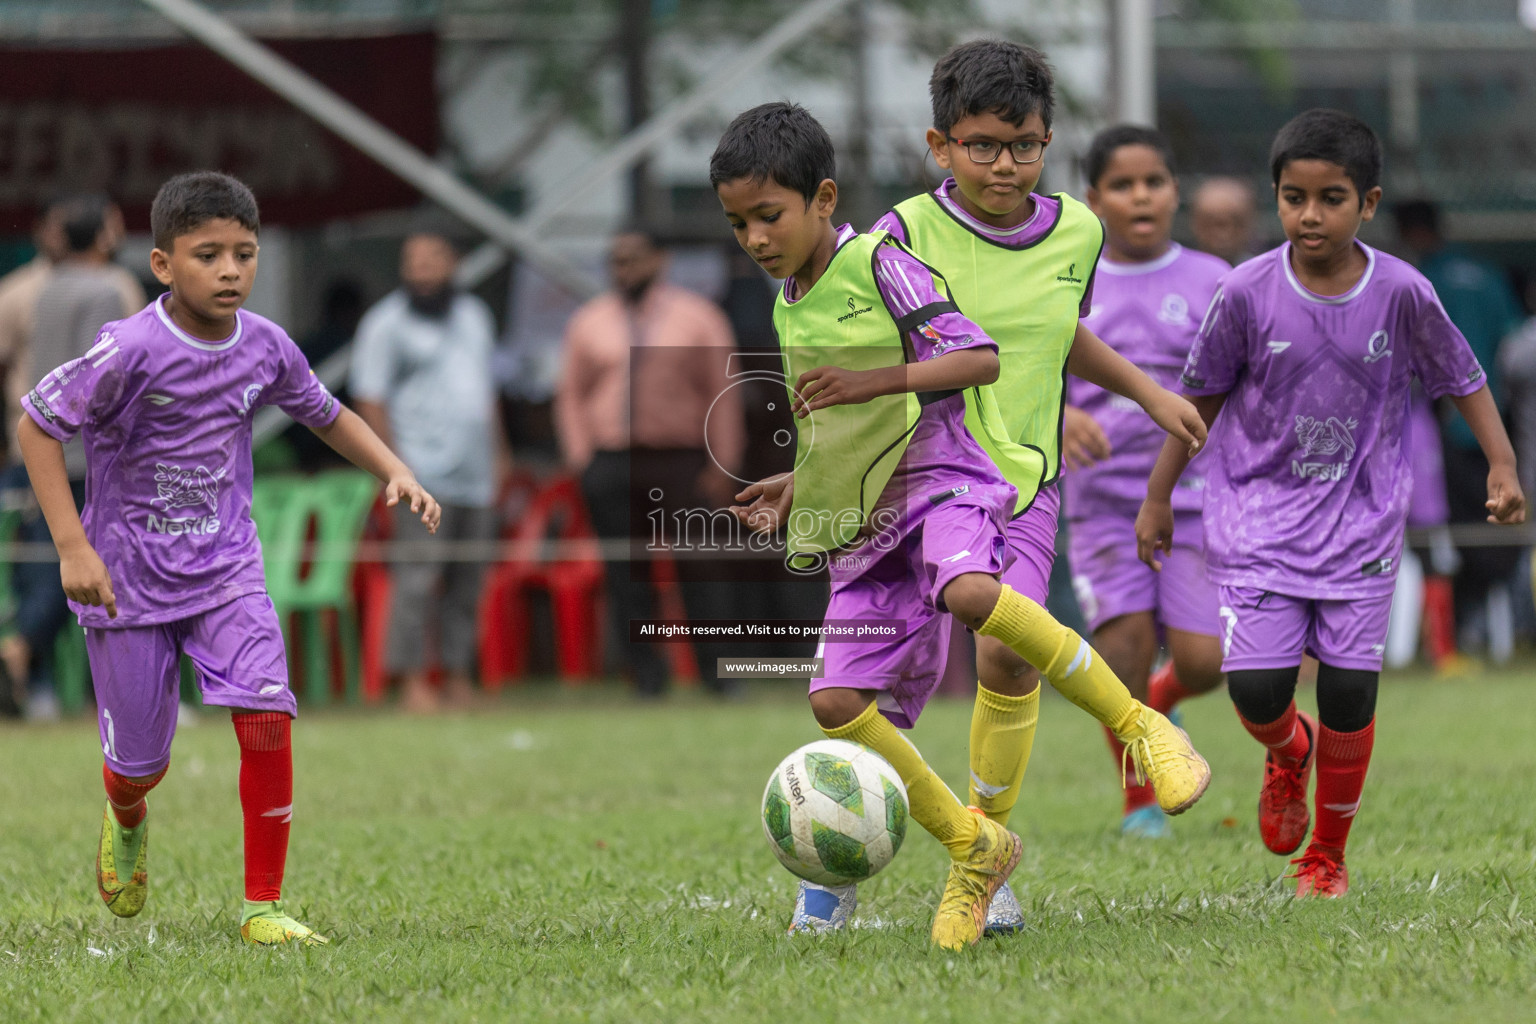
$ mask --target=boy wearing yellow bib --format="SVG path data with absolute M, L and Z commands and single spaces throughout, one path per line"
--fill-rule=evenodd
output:
M 888 759 L 907 786 L 912 817 L 949 849 L 952 865 L 931 933 L 935 945 L 955 950 L 980 940 L 990 900 L 1019 860 L 1019 837 L 955 797 L 898 729 L 911 727 L 939 682 L 953 616 L 984 635 L 996 636 L 1060 686 L 1091 691 L 1108 703 L 1117 690 L 1134 757 L 1168 795 L 1175 813 L 1199 799 L 1210 771 L 1179 729 L 1133 700 L 1088 646 L 1036 604 L 998 583 L 1007 561 L 1006 522 L 1026 502 L 1045 469 L 1042 455 L 1007 442 L 995 412 L 973 389 L 997 379 L 996 343 L 956 308 L 943 278 L 882 232 L 863 236 L 832 223 L 837 197 L 833 148 L 824 130 L 802 107 L 771 102 L 735 118 L 711 158 L 710 179 L 740 245 L 774 277 L 785 281 L 774 312 L 798 434 L 794 472 L 749 486 L 737 496 L 741 521 L 769 533 L 786 523 L 792 564 L 828 565 L 832 584 L 827 620 L 897 623 L 897 635 L 887 641 L 823 642 L 824 676 L 811 685 L 811 708 L 826 736 L 862 743 Z M 802 883 L 791 931 L 821 931 L 845 925 L 855 902 L 854 886 L 828 888 Z M 998 464 L 1025 482 L 1024 501 Z M 976 404 L 975 424 L 967 428 L 967 406 Z
M 1086 206 L 1064 194 L 1034 195 L 1051 135 L 1054 76 L 1043 54 L 1029 47 L 985 39 L 956 46 L 937 63 L 930 81 L 934 125 L 925 134 L 934 162 L 952 174 L 936 191 L 906 199 L 877 223 L 948 279 L 957 302 L 997 343 L 1001 370 L 992 390 L 1010 441 L 1040 452 L 1043 467 L 1033 502 L 1009 521 L 1006 532 L 1011 559 L 1002 579 L 1017 592 L 1043 604 L 1055 553 L 1065 380 L 1068 372 L 1137 403 L 1165 430 L 1192 447 L 1205 437 L 1191 404 L 1159 386 L 1079 323 L 1090 310 L 1093 278 L 1103 240 L 1103 226 Z M 1038 713 L 1039 675 L 1026 659 L 994 637 L 977 636 L 979 684 L 971 735 L 970 800 L 1004 825 L 1018 796 L 1031 747 Z M 1120 692 L 1102 695 L 1052 681 L 1056 688 L 1128 743 Z M 993 903 L 987 930 L 992 934 L 1016 930 L 1024 923 L 1013 893 L 1005 887 Z M 980 403 L 972 401 L 966 423 L 973 423 Z

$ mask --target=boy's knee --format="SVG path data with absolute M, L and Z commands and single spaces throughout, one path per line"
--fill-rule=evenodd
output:
M 1355 732 L 1365 728 L 1373 720 L 1377 696 L 1379 675 L 1376 671 L 1339 668 L 1320 663 L 1317 682 L 1317 699 L 1320 722 L 1331 730 L 1344 733 Z
M 1001 592 L 1001 586 L 996 579 L 984 573 L 964 573 L 950 581 L 945 587 L 942 594 L 944 604 L 952 614 L 971 629 L 978 629 L 987 621 L 995 607 Z
M 874 699 L 872 694 L 866 691 L 843 688 L 831 688 L 810 693 L 809 698 L 812 710 L 819 726 L 824 729 L 836 729 L 848 725 L 865 712 Z
M 1156 656 L 1158 645 L 1155 625 L 1151 613 L 1140 612 L 1116 617 L 1093 631 L 1092 646 L 1123 681 L 1128 678 L 1144 680 Z
M 978 675 L 982 684 L 992 692 L 1008 696 L 1025 696 L 1038 688 L 1040 675 L 1038 670 L 1000 640 L 991 636 L 977 635 L 976 640 L 976 650 Z

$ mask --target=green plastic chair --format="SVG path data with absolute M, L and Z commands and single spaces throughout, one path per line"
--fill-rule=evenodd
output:
M 357 547 L 379 486 L 368 473 L 340 469 L 306 477 L 283 476 L 258 478 L 254 485 L 252 512 L 263 547 L 267 587 L 288 642 L 291 672 L 301 667 L 293 643 L 293 620 L 297 620 L 301 639 L 303 695 L 308 703 L 323 704 L 330 700 L 331 638 L 323 623 L 327 612 L 335 618 L 346 698 L 350 703 L 359 700 L 359 647 L 357 618 L 351 582 Z

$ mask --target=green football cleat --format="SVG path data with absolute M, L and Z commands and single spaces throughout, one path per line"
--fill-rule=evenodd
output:
M 104 812 L 96 865 L 98 892 L 111 913 L 121 918 L 131 917 L 143 910 L 147 897 L 147 815 L 134 829 L 125 829 L 118 823 L 109 803 Z M 120 874 L 119 865 L 133 864 L 131 875 L 125 879 Z
M 240 931 L 242 940 L 249 945 L 269 946 L 295 943 L 304 946 L 328 945 L 329 940 L 286 914 L 278 902 L 245 902 Z

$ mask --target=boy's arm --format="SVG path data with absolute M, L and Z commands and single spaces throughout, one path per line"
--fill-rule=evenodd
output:
M 801 419 L 818 409 L 841 404 L 861 404 L 878 397 L 909 392 L 960 390 L 973 386 L 991 384 L 997 379 L 1000 365 L 996 351 L 988 346 L 954 350 L 931 359 L 863 371 L 846 370 L 835 366 L 820 366 L 807 371 L 797 380 L 792 410 Z
M 335 419 L 326 426 L 311 428 L 314 433 L 345 458 L 385 483 L 386 506 L 393 507 L 402 500 L 408 500 L 411 511 L 420 513 L 422 522 L 432 534 L 436 532 L 441 515 L 439 504 L 416 480 L 413 473 L 357 414 L 343 407 Z
M 66 596 L 81 604 L 104 606 L 110 618 L 117 618 L 117 609 L 109 572 L 87 539 L 68 479 L 62 443 L 46 433 L 24 412 L 17 426 L 17 441 L 34 491 L 60 557 L 61 582 Z
M 1113 453 L 1112 445 L 1102 428 L 1089 412 L 1067 403 L 1063 408 L 1063 421 L 1061 455 L 1069 470 L 1086 469 L 1107 458 Z
M 757 532 L 769 534 L 775 533 L 787 517 L 793 502 L 794 481 L 792 471 L 751 484 L 735 495 L 735 500 L 749 503 L 741 506 L 733 506 L 729 509 L 737 519 Z
M 386 406 L 381 402 L 357 397 L 354 401 L 356 413 L 386 447 L 394 448 Z
M 1136 518 L 1135 527 L 1138 557 L 1156 571 L 1163 566 L 1154 558 L 1157 549 L 1171 554 L 1173 533 L 1172 492 L 1193 455 L 1178 439 L 1170 435 L 1167 439 L 1149 478 L 1147 496 Z M 1201 396 L 1191 396 L 1187 399 L 1197 411 L 1205 428 L 1213 424 L 1228 397 L 1226 393 Z
M 1161 387 L 1146 374 L 1100 339 L 1079 321 L 1067 362 L 1068 371 L 1078 377 L 1138 403 L 1157 424 L 1185 446 L 1192 457 L 1206 440 L 1206 424 L 1187 400 Z
M 1472 430 L 1490 465 L 1487 482 L 1488 498 L 1485 504 L 1489 511 L 1488 522 L 1511 525 L 1525 522 L 1525 497 L 1518 481 L 1515 455 L 1488 386 L 1484 385 L 1467 396 L 1450 395 L 1451 399 Z

